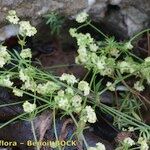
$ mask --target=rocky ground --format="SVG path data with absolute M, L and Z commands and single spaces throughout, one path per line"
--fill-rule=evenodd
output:
M 150 1 L 148 0 L 93 0 L 50 0 L 52 1 L 46 0 L 34 0 L 30 1 L 24 0 L 0 0 L 0 27 L 6 25 L 5 17 L 8 11 L 8 10 L 15 9 L 17 12 L 19 17 L 21 17 L 25 19 L 29 19 L 33 24 L 38 26 L 41 21 L 42 23 L 42 17 L 46 14 L 53 11 L 57 11 L 71 19 L 73 19 L 76 14 L 84 10 L 85 10 L 91 14 L 93 20 L 103 23 L 110 28 L 123 35 L 126 37 L 131 36 L 136 32 L 150 26 L 150 17 L 149 19 L 150 13 Z

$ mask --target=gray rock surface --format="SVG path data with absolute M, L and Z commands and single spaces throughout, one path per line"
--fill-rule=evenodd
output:
M 97 20 L 104 22 L 107 26 L 112 28 L 113 29 L 120 31 L 124 34 L 125 34 L 124 37 L 131 36 L 142 29 L 150 27 L 150 1 L 148 0 L 97 0 L 95 4 L 92 7 L 90 11 L 92 15 L 94 20 L 99 21 Z
M 34 0 L 30 1 L 26 0 L 0 0 L 0 26 L 2 26 L 6 24 L 5 17 L 8 11 L 8 10 L 15 9 L 19 15 L 19 17 L 26 19 L 32 20 L 32 24 L 37 25 L 42 21 L 41 16 L 48 13 L 49 12 L 54 11 L 58 11 L 62 14 L 66 15 L 67 16 L 72 16 L 83 10 L 88 10 L 91 15 L 93 20 L 104 23 L 107 27 L 112 28 L 112 30 L 116 30 L 118 32 L 122 33 L 126 37 L 131 36 L 135 33 L 143 29 L 148 27 L 150 24 L 150 0 Z

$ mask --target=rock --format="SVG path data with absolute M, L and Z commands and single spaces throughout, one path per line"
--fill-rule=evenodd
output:
M 41 19 L 42 16 L 47 13 L 53 11 L 58 11 L 66 14 L 67 15 L 71 15 L 75 14 L 80 10 L 86 7 L 87 4 L 85 0 L 79 0 L 81 1 L 75 0 L 62 0 L 64 1 L 58 0 L 51 0 L 53 1 L 46 0 L 40 1 L 42 0 L 34 0 L 31 2 L 32 1 L 20 0 L 5 0 L 7 1 L 1 0 L 0 3 L 0 12 L 1 16 L 0 20 L 1 24 L 5 19 L 6 13 L 7 15 L 8 10 L 15 9 L 19 17 L 28 18 L 32 21 L 33 24 L 38 24 L 39 22 L 38 18 L 39 19 Z
M 5 18 L 8 11 L 8 10 L 15 9 L 17 12 L 18 16 L 24 19 L 28 19 L 31 21 L 33 25 L 37 25 L 41 23 L 43 21 L 42 17 L 49 12 L 53 11 L 57 11 L 66 16 L 73 16 L 82 11 L 83 10 L 88 10 L 91 15 L 93 20 L 97 22 L 101 22 L 105 24 L 107 28 L 112 28 L 112 30 L 117 30 L 114 32 L 121 32 L 124 36 L 125 37 L 131 36 L 135 33 L 147 27 L 150 23 L 149 14 L 150 16 L 150 1 L 148 0 L 133 0 L 135 1 L 129 0 L 75 0 L 51 0 L 53 1 L 45 0 L 44 1 L 38 0 L 27 1 L 25 0 L 1 0 L 0 3 L 0 13 L 1 15 L 0 20 L 0 24 L 1 28 L 5 24 L 6 24 Z
M 92 16 L 95 21 L 99 21 L 98 20 L 105 24 L 106 24 L 107 28 L 113 28 L 117 33 L 119 29 L 119 33 L 120 35 L 120 31 L 124 36 L 125 37 L 132 36 L 132 35 L 141 30 L 148 27 L 150 22 L 149 16 L 150 14 L 150 1 L 148 0 L 141 1 L 139 0 L 133 0 L 135 1 L 129 0 L 97 0 L 97 2 L 93 6 L 90 11 L 90 12 Z

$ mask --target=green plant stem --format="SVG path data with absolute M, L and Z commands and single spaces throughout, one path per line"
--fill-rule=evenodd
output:
M 127 53 L 135 58 L 141 62 L 143 62 L 145 61 L 132 53 L 128 51 Z
M 105 34 L 93 25 L 89 22 L 88 25 L 89 25 L 98 32 L 103 36 L 106 38 L 108 38 Z
M 91 21 L 87 21 L 87 22 L 79 26 L 77 29 L 78 30 L 88 25 Z
M 35 131 L 35 129 L 34 125 L 33 120 L 29 121 L 31 122 L 31 129 L 33 134 L 34 140 L 35 141 L 37 150 L 40 150 L 40 148 L 38 144 L 36 143 L 38 143 Z
M 81 135 L 81 136 L 85 145 L 86 149 L 88 149 L 88 145 L 84 136 L 82 132 Z M 77 128 L 78 126 L 78 124 L 75 118 L 71 112 L 70 115 L 76 126 Z
M 137 34 L 130 39 L 129 42 L 131 42 L 139 36 L 146 32 L 150 31 L 150 29 L 146 29 L 142 31 Z
M 20 118 L 26 115 L 28 113 L 21 113 L 23 114 L 19 115 L 18 116 L 11 119 L 5 123 L 1 125 L 0 124 L 0 129 L 6 126 L 14 121 L 15 121 Z
M 56 116 L 55 109 L 54 107 L 53 112 L 53 121 L 54 131 L 55 137 L 57 141 L 59 140 L 58 137 L 56 126 L 56 121 L 55 114 Z M 59 146 L 58 144 L 58 149 L 61 150 L 60 144 Z
M 59 65 L 48 67 L 42 67 L 45 69 L 55 69 L 64 67 L 75 66 L 82 66 L 78 64 L 65 64 L 63 65 Z
M 16 105 L 20 104 L 26 101 L 21 101 L 19 102 L 12 103 L 6 104 L 4 104 L 0 105 L 0 108 L 5 107 Z

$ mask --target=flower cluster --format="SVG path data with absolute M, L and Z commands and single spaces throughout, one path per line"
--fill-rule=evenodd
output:
M 123 142 L 126 146 L 127 144 L 129 148 L 130 147 L 134 145 L 135 145 L 134 139 L 133 141 L 130 137 L 128 137 L 124 139 Z
M 81 117 L 80 120 L 82 120 L 86 123 L 87 122 L 91 123 L 95 123 L 97 119 L 96 114 L 92 107 L 90 106 L 86 106 L 82 111 Z
M 10 81 L 10 76 L 8 75 L 4 76 L 0 76 L 0 85 L 6 87 L 12 87 L 13 83 L 13 82 Z
M 36 28 L 32 26 L 31 25 L 29 21 L 20 21 L 19 23 L 20 27 L 19 30 L 19 34 L 23 36 L 28 36 L 29 37 L 34 36 L 37 32 Z
M 84 92 L 84 96 L 85 96 L 89 95 L 90 91 L 89 83 L 85 81 L 80 81 L 78 84 L 78 89 Z
M 139 70 L 140 64 L 136 62 L 130 57 L 126 57 L 124 61 L 117 62 L 119 63 L 117 65 L 120 70 L 121 73 L 124 74 L 122 73 L 127 73 L 134 74 L 135 72 L 138 73 L 135 71 Z
M 50 81 L 45 82 L 47 83 L 38 84 L 37 87 L 37 91 L 39 94 L 46 95 L 52 94 L 54 92 L 60 89 L 60 86 L 56 84 L 57 83 Z
M 20 97 L 24 96 L 23 95 L 23 91 L 15 87 L 14 86 L 13 91 L 14 95 Z
M 63 109 L 67 111 L 71 111 L 74 112 L 72 111 L 76 112 L 80 112 L 82 107 L 81 102 L 82 104 L 82 99 L 79 95 L 75 95 L 72 89 L 68 88 L 64 91 L 62 90 L 58 91 L 57 97 L 56 95 L 54 99 L 55 99 L 56 106 L 58 106 L 58 108 Z
M 2 68 L 11 58 L 10 54 L 7 52 L 7 47 L 5 46 L 0 45 L 0 68 Z
M 24 59 L 28 58 L 32 58 L 32 56 L 31 49 L 29 48 L 25 48 L 27 49 L 23 49 L 20 54 L 20 56 Z
M 90 147 L 86 150 L 106 150 L 105 145 L 99 142 L 96 144 L 96 147 Z
M 34 78 L 35 74 L 35 70 L 29 67 L 28 68 L 22 69 L 20 69 L 19 74 L 20 81 L 21 79 L 24 83 L 24 84 L 22 87 L 23 90 L 27 89 L 25 90 L 32 90 L 30 91 L 35 92 L 37 90 L 37 86 L 36 83 L 33 78 Z
M 24 102 L 23 106 L 24 112 L 29 113 L 33 113 L 31 112 L 35 111 L 36 107 L 36 104 L 31 104 L 31 103 L 27 101 L 25 102 Z
M 148 84 L 150 84 L 150 57 L 147 57 L 141 65 L 141 70 L 140 71 L 142 79 L 143 78 L 147 80 Z
M 111 76 L 113 74 L 115 66 L 116 66 L 114 58 L 109 58 L 105 55 L 99 55 L 96 53 L 100 53 L 99 50 L 98 44 L 96 43 L 89 33 L 84 34 L 82 33 L 77 33 L 77 30 L 75 29 L 70 29 L 70 34 L 77 39 L 77 43 L 79 47 L 78 50 L 78 55 L 75 60 L 77 64 L 81 64 L 83 65 L 90 70 L 92 69 L 98 73 L 99 73 L 103 76 L 108 75 L 106 76 Z M 101 48 L 101 52 L 103 51 Z
M 143 84 L 139 82 L 141 81 L 136 81 L 138 82 L 134 83 L 134 88 L 138 91 L 142 91 L 146 88 L 142 85 Z
M 67 74 L 65 73 L 64 72 L 60 78 L 61 81 L 66 81 L 68 83 L 66 84 L 72 85 L 78 82 L 77 81 L 77 80 L 75 76 L 73 75 Z
M 139 138 L 137 143 L 140 144 L 140 150 L 149 150 L 149 147 L 147 143 L 147 140 L 141 137 Z
M 25 68 L 23 69 L 24 68 L 20 69 L 19 74 L 20 79 L 24 82 L 29 80 L 33 78 L 35 74 L 35 70 L 30 67 Z
M 141 137 L 140 136 L 137 142 L 136 142 L 132 139 L 129 137 L 126 138 L 122 141 L 121 142 L 120 144 L 122 144 L 115 149 L 117 150 L 126 149 L 130 149 L 130 147 L 134 146 L 138 146 L 138 149 L 143 150 L 148 150 L 149 148 L 148 143 L 147 145 L 147 140 L 145 138 Z
M 109 82 L 108 81 L 106 85 L 110 91 L 115 91 L 115 87 L 113 83 Z
M 79 13 L 76 17 L 76 21 L 79 23 L 82 23 L 86 21 L 88 17 L 88 14 L 85 12 L 81 12 L 83 13 Z
M 15 10 L 11 10 L 8 12 L 8 16 L 6 18 L 10 23 L 14 24 L 18 24 L 19 20 L 19 18 L 18 18 Z
M 28 36 L 29 37 L 30 37 L 36 34 L 37 32 L 36 28 L 31 25 L 29 21 L 18 21 L 21 19 L 18 18 L 15 10 L 11 10 L 8 12 L 8 16 L 6 18 L 10 23 L 19 25 L 19 34 L 24 37 Z

